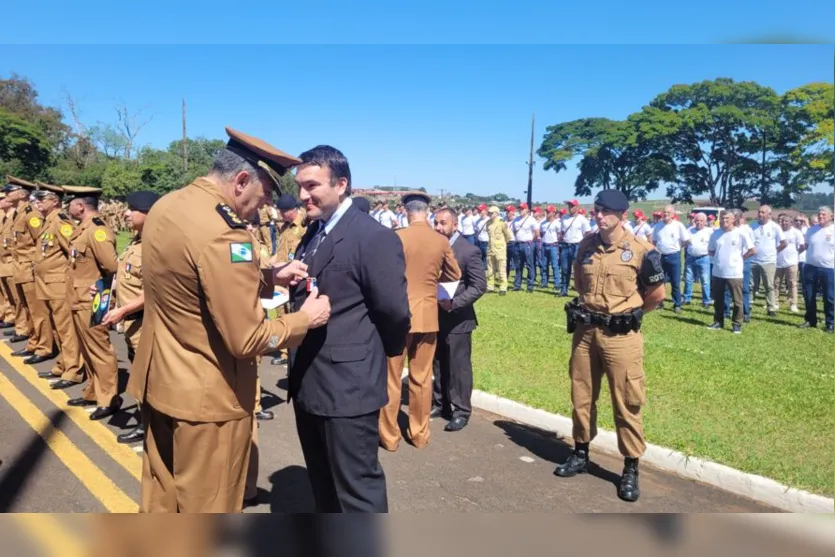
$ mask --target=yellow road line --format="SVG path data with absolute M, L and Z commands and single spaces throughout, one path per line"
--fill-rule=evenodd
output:
M 0 343 L 0 356 L 16 371 L 40 392 L 60 409 L 99 446 L 102 450 L 115 460 L 137 480 L 141 482 L 142 467 L 141 458 L 131 447 L 117 442 L 114 433 L 100 422 L 90 420 L 88 412 L 82 407 L 75 407 L 67 405 L 68 397 L 64 392 L 51 389 L 45 381 L 37 377 L 37 370 L 32 367 L 22 363 L 19 359 L 11 356 L 12 349 L 5 343 Z
M 81 451 L 72 442 L 64 433 L 54 427 L 50 420 L 0 372 L 0 394 L 44 441 L 53 452 L 63 463 L 84 485 L 92 495 L 100 501 L 109 512 L 132 513 L 137 511 L 138 505 L 126 494 Z
M 36 539 L 42 550 L 42 554 L 48 557 L 85 557 L 89 554 L 82 541 L 76 536 L 58 519 L 54 515 L 46 514 L 19 513 L 13 515 L 15 519 L 32 539 Z

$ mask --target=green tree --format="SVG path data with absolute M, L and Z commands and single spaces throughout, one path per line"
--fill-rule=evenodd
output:
M 51 147 L 42 130 L 35 125 L 12 113 L 0 107 L 0 175 L 11 174 L 29 180 L 40 179 L 44 177 L 51 163 Z

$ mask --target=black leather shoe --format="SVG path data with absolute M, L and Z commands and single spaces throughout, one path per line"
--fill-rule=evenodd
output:
M 430 419 L 441 418 L 447 418 L 447 414 L 446 416 L 442 408 L 437 406 L 433 406 L 430 412 Z
M 560 477 L 569 478 L 579 474 L 586 473 L 589 464 L 588 445 L 584 444 L 577 444 L 574 451 L 565 463 L 559 466 L 555 469 L 554 474 Z
M 7 322 L 4 321 L 0 322 L 0 330 L 9 328 L 14 327 L 14 323 L 12 322 Z
M 618 496 L 623 500 L 629 502 L 635 502 L 640 498 L 640 493 L 638 479 L 638 459 L 632 458 L 626 458 L 623 472 L 618 491 Z
M 84 407 L 87 406 L 95 406 L 97 401 L 88 401 L 81 397 L 68 400 L 67 404 L 70 406 Z
M 454 418 L 445 426 L 444 430 L 448 432 L 456 432 L 462 430 L 468 423 L 468 419 L 461 416 L 459 416 Z
M 53 374 L 51 371 L 40 371 L 42 372 L 38 372 L 37 376 L 40 378 L 47 379 L 58 378 L 61 376 Z
M 124 444 L 128 444 L 143 441 L 145 437 L 144 429 L 141 424 L 129 432 L 117 436 L 117 442 Z
M 256 419 L 261 421 L 268 420 L 273 420 L 274 418 L 274 414 L 272 411 L 268 410 L 263 410 L 260 412 L 256 412 L 255 415 Z
M 16 335 L 12 335 L 9 341 L 13 343 L 25 341 L 29 339 L 29 337 L 27 336 L 22 335 L 18 335 L 14 334 Z
M 286 365 L 287 363 L 287 359 L 282 357 L 273 357 L 271 360 L 271 365 Z
M 56 390 L 65 389 L 71 387 L 76 384 L 72 382 L 67 380 L 62 379 L 50 385 L 50 388 Z
M 49 355 L 39 355 L 35 354 L 23 360 L 23 364 L 32 365 L 48 361 L 53 358 Z
M 17 357 L 27 357 L 34 356 L 34 352 L 25 349 L 21 349 L 11 353 L 13 354 L 10 355 Z

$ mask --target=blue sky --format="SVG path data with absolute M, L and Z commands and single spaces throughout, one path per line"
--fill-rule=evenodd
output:
M 540 143 L 546 125 L 589 116 L 623 119 L 672 85 L 722 77 L 756 81 L 780 92 L 812 81 L 833 81 L 833 47 L 829 45 L 620 45 L 421 45 L 177 45 L 37 46 L 0 46 L 0 76 L 16 72 L 33 80 L 46 104 L 61 105 L 63 88 L 74 94 L 86 123 L 115 122 L 114 104 L 122 100 L 132 109 L 143 107 L 155 117 L 140 136 L 140 142 L 162 148 L 181 134 L 181 98 L 187 98 L 189 136 L 223 137 L 226 124 L 262 138 L 295 155 L 317 143 L 328 143 L 344 151 L 351 163 L 355 186 L 394 185 L 467 193 L 487 194 L 501 191 L 520 197 L 526 185 L 531 113 L 536 111 L 536 144 Z M 534 178 L 534 199 L 556 201 L 572 197 L 575 172 L 544 173 L 538 160 Z

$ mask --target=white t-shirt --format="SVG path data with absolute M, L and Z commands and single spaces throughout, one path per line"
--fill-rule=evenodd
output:
M 378 219 L 380 223 L 384 226 L 388 228 L 392 228 L 397 221 L 397 217 L 392 211 L 388 210 L 384 210 L 378 215 Z
M 714 252 L 713 259 L 713 276 L 729 279 L 743 279 L 744 262 L 743 255 L 750 250 L 753 244 L 746 234 L 741 230 L 736 228 L 727 232 L 721 229 L 714 231 L 710 239 L 709 251 Z
M 485 242 L 489 242 L 489 237 L 487 229 L 487 224 L 488 226 L 490 220 L 489 217 L 479 217 L 475 221 L 474 226 L 478 241 Z
M 555 218 L 554 220 L 550 222 L 546 220 L 541 223 L 540 233 L 544 244 L 551 244 L 559 242 L 559 234 L 563 225 L 560 220 Z
M 749 243 L 753 246 L 755 243 L 752 228 L 747 224 L 743 224 L 736 227 L 748 237 Z
M 652 239 L 659 252 L 663 255 L 669 255 L 675 253 L 680 252 L 682 248 L 682 244 L 690 239 L 690 235 L 686 228 L 680 221 L 672 220 L 669 224 L 665 224 L 663 220 L 657 223 L 652 232 Z
M 779 225 L 771 220 L 762 225 L 758 222 L 753 224 L 751 228 L 753 234 L 756 253 L 751 259 L 752 263 L 765 264 L 775 264 L 777 259 L 777 247 L 785 238 L 783 231 Z
M 808 226 L 803 226 L 803 227 L 799 229 L 795 228 L 795 230 L 799 230 L 803 239 L 804 239 L 804 244 L 805 242 L 806 234 L 808 230 Z M 798 259 L 798 263 L 805 263 L 806 261 L 806 251 L 804 251 L 799 254 Z
M 835 226 L 831 222 L 827 227 L 823 228 L 819 225 L 815 225 L 809 228 L 806 234 L 807 256 L 807 264 L 817 267 L 832 269 L 835 268 Z
M 577 216 L 566 215 L 562 220 L 563 241 L 570 244 L 577 244 L 582 240 L 586 232 L 590 231 L 592 229 L 588 219 L 583 215 L 578 214 Z
M 799 260 L 799 255 L 798 251 L 805 241 L 801 232 L 795 228 L 790 228 L 789 230 L 783 231 L 787 244 L 783 250 L 777 253 L 776 262 L 777 268 L 787 268 L 797 265 Z
M 465 236 L 470 236 L 475 234 L 475 228 L 474 230 L 475 221 L 474 217 L 465 215 L 460 219 L 459 228 L 460 233 Z
M 631 223 L 627 220 L 628 221 L 623 221 L 623 228 L 628 231 L 634 234 L 634 230 Z
M 698 231 L 694 225 L 689 231 L 691 238 L 691 243 L 686 249 L 688 256 L 695 257 L 701 257 L 709 254 L 709 245 L 711 237 L 716 229 L 706 226 L 699 230 Z
M 408 227 L 408 218 L 406 212 L 398 214 L 396 216 L 398 222 L 398 226 L 402 228 Z
M 525 217 L 519 216 L 512 222 L 511 227 L 514 233 L 516 240 L 520 242 L 529 242 L 534 240 L 535 232 L 538 228 L 538 224 L 534 218 L 530 215 Z
M 637 238 L 645 240 L 650 236 L 652 232 L 652 228 L 648 222 L 642 222 L 644 223 L 633 225 L 633 233 Z

